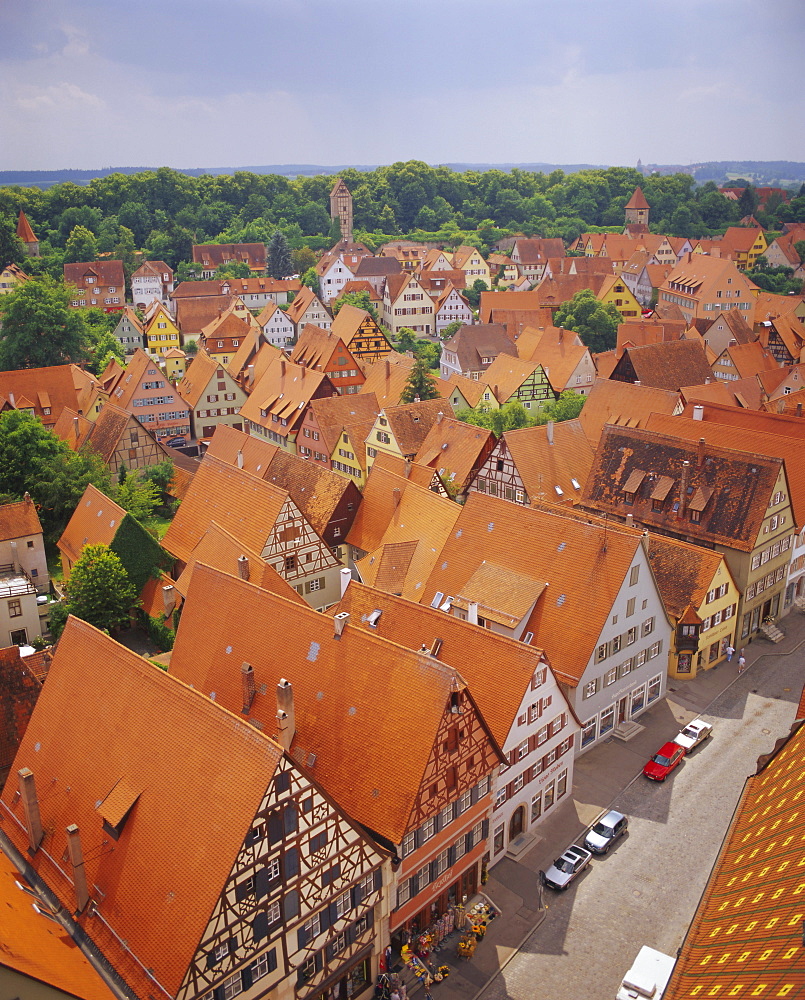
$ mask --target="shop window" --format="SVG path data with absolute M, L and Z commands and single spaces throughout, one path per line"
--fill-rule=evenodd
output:
M 647 700 L 649 704 L 658 698 L 660 694 L 661 688 L 662 677 L 659 675 L 649 680 L 647 691 Z
M 581 746 L 584 747 L 595 741 L 597 729 L 597 718 L 592 718 L 583 724 L 581 735 Z
M 631 715 L 633 716 L 640 712 L 645 707 L 645 688 L 642 686 L 631 694 Z
M 542 813 L 542 792 L 532 797 L 531 804 L 531 823 L 537 822 Z
M 599 731 L 601 736 L 603 736 L 614 728 L 615 720 L 615 707 L 613 706 L 601 712 Z
M 504 826 L 502 825 L 494 830 L 493 853 L 497 855 L 503 851 L 504 845 Z
M 553 781 L 544 789 L 544 810 L 547 812 L 549 808 L 553 805 L 555 796 L 555 782 Z
M 557 778 L 557 783 L 556 790 L 557 800 L 562 798 L 566 794 L 567 788 L 567 770 L 563 770 Z

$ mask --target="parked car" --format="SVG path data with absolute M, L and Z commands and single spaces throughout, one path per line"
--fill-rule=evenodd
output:
M 557 890 L 565 890 L 576 877 L 588 864 L 592 856 L 590 852 L 577 845 L 572 845 L 552 864 L 545 874 L 545 882 L 547 886 Z
M 613 810 L 608 812 L 603 816 L 592 826 L 584 841 L 584 847 L 596 854 L 606 854 L 615 841 L 626 833 L 628 828 L 628 819 L 621 813 Z
M 664 781 L 673 770 L 680 764 L 686 753 L 685 749 L 674 742 L 666 742 L 644 767 L 643 772 L 644 776 L 655 781 Z
M 712 725 L 700 719 L 697 719 L 692 721 L 680 731 L 680 733 L 674 738 L 673 742 L 685 749 L 686 753 L 690 753 L 691 750 L 707 739 L 712 735 Z

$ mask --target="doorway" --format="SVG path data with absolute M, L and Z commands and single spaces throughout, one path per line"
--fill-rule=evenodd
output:
M 624 697 L 618 701 L 618 723 L 619 725 L 625 722 L 627 717 L 628 697 Z
M 525 809 L 524 805 L 520 805 L 514 812 L 510 820 L 509 837 L 510 842 L 523 833 L 525 821 Z

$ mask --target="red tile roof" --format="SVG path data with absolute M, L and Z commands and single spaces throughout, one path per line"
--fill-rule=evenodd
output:
M 88 484 L 57 545 L 59 551 L 69 559 L 73 565 L 79 557 L 85 545 L 101 544 L 109 546 L 113 540 L 126 514 L 125 510 L 91 484 Z
M 0 505 L 0 541 L 6 541 L 20 538 L 27 535 L 33 535 L 41 533 L 42 529 L 35 505 L 30 499 Z

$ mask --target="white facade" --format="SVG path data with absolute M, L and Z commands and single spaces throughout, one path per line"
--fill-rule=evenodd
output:
M 354 280 L 355 275 L 343 260 L 341 256 L 333 260 L 327 269 L 319 276 L 320 292 L 320 297 L 323 303 L 327 304 L 339 295 L 347 282 Z
M 493 775 L 492 788 L 493 806 L 490 819 L 490 867 L 505 857 L 509 844 L 523 833 L 531 834 L 545 817 L 565 798 L 573 783 L 574 745 L 578 740 L 579 727 L 570 710 L 566 698 L 546 662 L 542 660 L 521 702 L 516 719 L 502 748 L 510 762 Z
M 791 558 L 788 567 L 788 572 L 784 603 L 784 610 L 789 609 L 797 598 L 805 596 L 805 526 L 792 536 Z
M 174 310 L 174 305 L 170 296 L 174 288 L 173 275 L 169 272 L 152 273 L 148 272 L 140 275 L 136 274 L 131 277 L 132 298 L 135 308 L 144 309 L 154 300 L 160 301 L 173 316 Z
M 41 532 L 36 534 L 22 536 L 18 538 L 0 540 L 0 566 L 13 568 L 8 572 L 20 572 L 29 579 L 38 594 L 47 594 L 49 590 L 49 575 L 45 550 Z
M 464 298 L 453 288 L 438 310 L 435 317 L 436 334 L 440 335 L 445 328 L 452 323 L 458 321 L 464 324 L 472 324 L 474 320 L 473 312 Z
M 634 720 L 650 705 L 662 698 L 666 692 L 668 651 L 671 640 L 671 629 L 644 548 L 641 544 L 614 602 L 593 653 L 577 687 L 566 689 L 567 697 L 583 725 L 577 750 L 582 753 L 610 734 L 619 726 Z
M 266 322 L 261 327 L 264 339 L 272 345 L 282 349 L 292 346 L 295 336 L 295 330 L 294 325 L 283 310 L 277 308 Z

